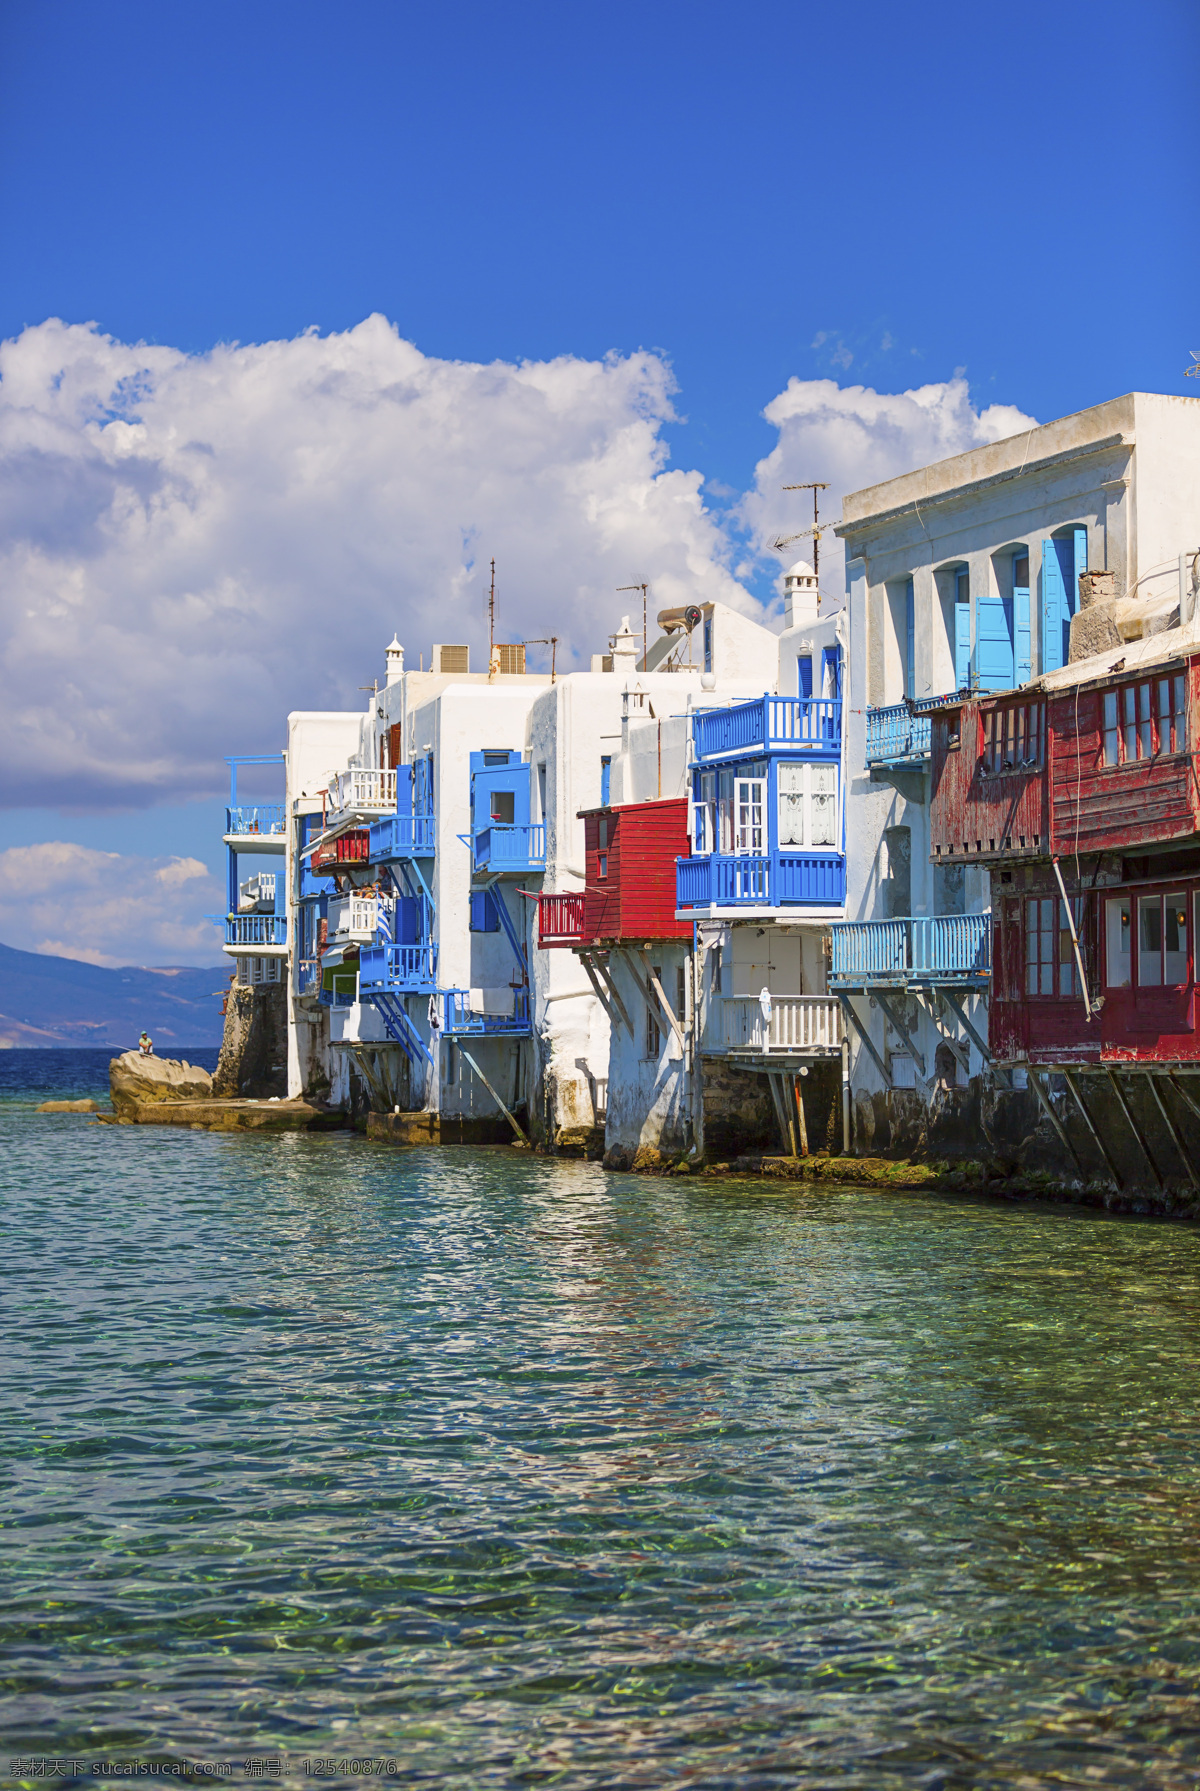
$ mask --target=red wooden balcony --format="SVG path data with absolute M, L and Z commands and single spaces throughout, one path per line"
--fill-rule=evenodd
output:
M 1191 839 L 1200 829 L 1200 783 L 1196 777 L 1194 712 L 1200 687 L 1200 660 L 1184 666 L 1165 649 L 1162 662 L 1127 668 L 1090 682 L 949 703 L 932 717 L 931 857 L 940 862 L 1010 862 L 1014 859 L 1126 850 Z
M 370 854 L 370 834 L 367 828 L 342 834 L 319 848 L 312 856 L 312 866 L 314 874 L 323 874 L 338 865 L 368 863 Z
M 538 943 L 541 948 L 570 947 L 583 942 L 585 896 L 583 892 L 569 892 L 558 894 L 539 894 L 538 899 Z
M 583 941 L 593 943 L 692 937 L 692 922 L 676 920 L 676 860 L 690 854 L 687 799 L 677 798 L 583 812 L 586 840 L 586 875 Z

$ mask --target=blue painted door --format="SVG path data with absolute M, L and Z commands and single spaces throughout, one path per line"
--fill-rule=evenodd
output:
M 601 756 L 601 783 L 600 798 L 601 806 L 608 807 L 610 802 L 611 774 L 611 756 Z
M 1013 604 L 1011 599 L 981 595 L 977 600 L 976 611 L 977 634 L 976 661 L 979 689 L 986 691 L 1006 690 L 1013 688 L 1015 663 L 1014 646 Z
M 971 626 L 969 601 L 955 601 L 955 656 L 956 690 L 965 690 L 971 686 Z
M 1029 589 L 1014 589 L 1013 602 L 1015 638 L 1015 683 L 1020 686 L 1031 679 L 1031 627 L 1030 594 Z
M 1057 670 L 1068 662 L 1070 622 L 1078 607 L 1078 578 L 1087 568 L 1087 529 L 1079 526 L 1068 535 L 1042 541 L 1043 621 L 1042 671 Z

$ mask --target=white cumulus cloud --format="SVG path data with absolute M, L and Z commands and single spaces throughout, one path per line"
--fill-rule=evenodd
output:
M 375 315 L 347 332 L 186 354 L 170 347 L 123 344 L 88 326 L 46 321 L 0 347 L 0 738 L 8 802 L 74 805 L 176 800 L 220 790 L 222 753 L 277 748 L 288 709 L 361 705 L 358 687 L 383 674 L 383 649 L 395 629 L 414 660 L 435 640 L 487 641 L 481 603 L 487 559 L 496 555 L 500 639 L 560 635 L 559 664 L 601 649 L 627 603 L 614 587 L 649 578 L 657 605 L 714 598 L 756 608 L 730 572 L 728 543 L 701 497 L 702 473 L 670 469 L 661 430 L 672 415 L 670 370 L 656 354 L 485 365 L 428 358 Z
M 201 915 L 225 910 L 224 888 L 199 860 L 192 858 L 155 859 L 101 851 L 67 842 L 50 842 L 0 850 L 0 940 L 12 947 L 108 966 L 171 964 L 219 965 L 222 958 L 220 932 Z
M 1036 421 L 1013 406 L 997 404 L 976 410 L 965 377 L 897 393 L 883 393 L 864 386 L 840 386 L 833 380 L 789 380 L 787 387 L 765 407 L 764 416 L 780 432 L 777 446 L 757 465 L 754 490 L 742 501 L 741 514 L 758 546 L 769 550 L 772 541 L 811 525 L 811 492 L 784 492 L 783 486 L 814 480 L 828 481 L 829 491 L 820 494 L 822 517 L 840 518 L 842 495 L 1034 427 Z M 820 537 L 821 590 L 839 598 L 844 588 L 844 558 L 840 541 L 830 532 Z M 811 540 L 802 538 L 780 556 L 782 568 L 799 558 L 812 560 Z

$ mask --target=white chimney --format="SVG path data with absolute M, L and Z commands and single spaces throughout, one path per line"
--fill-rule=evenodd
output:
M 389 687 L 401 680 L 404 670 L 404 651 L 395 634 L 392 642 L 386 650 L 386 683 Z
M 638 638 L 630 628 L 629 616 L 624 616 L 621 621 L 620 627 L 612 641 L 612 661 L 614 673 L 631 673 L 636 670 L 638 654 Z
M 808 563 L 802 560 L 792 565 L 784 575 L 785 617 L 785 626 L 791 628 L 808 624 L 816 620 L 819 615 L 819 596 L 816 576 Z

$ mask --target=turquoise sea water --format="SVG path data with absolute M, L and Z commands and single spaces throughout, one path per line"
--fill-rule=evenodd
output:
M 31 1113 L 33 1098 L 96 1085 L 82 1053 L 5 1053 L 0 1064 L 0 1423 L 4 1476 L 0 1494 L 0 1770 L 29 1755 L 102 1761 L 223 1761 L 246 1783 L 271 1759 L 290 1782 L 362 1782 L 364 1761 L 394 1761 L 393 1783 L 436 1786 L 827 1787 L 1194 1786 L 1200 1779 L 1200 1237 L 1195 1229 L 1054 1208 L 623 1177 L 501 1150 L 399 1152 L 349 1136 L 269 1138 L 117 1127 Z

